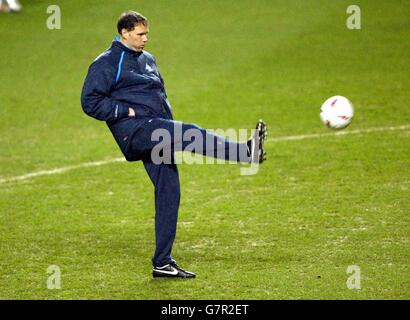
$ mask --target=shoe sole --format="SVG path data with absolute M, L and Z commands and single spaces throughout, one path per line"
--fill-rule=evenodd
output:
M 257 123 L 256 129 L 258 132 L 259 144 L 258 157 L 259 163 L 261 163 L 267 159 L 266 154 L 266 153 L 263 146 L 267 139 L 268 134 L 267 127 L 266 123 L 262 120 L 259 120 Z
M 196 277 L 195 275 L 193 276 L 187 276 L 173 275 L 159 274 L 153 273 L 153 278 L 166 278 L 183 279 L 192 279 Z

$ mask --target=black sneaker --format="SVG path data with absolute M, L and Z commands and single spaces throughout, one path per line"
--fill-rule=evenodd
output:
M 160 267 L 154 267 L 153 270 L 153 277 L 156 278 L 160 277 L 173 278 L 195 278 L 196 276 L 194 273 L 184 270 L 177 265 L 176 263 L 171 263 L 173 264 L 168 264 L 164 266 Z
M 256 130 L 253 137 L 249 139 L 247 143 L 250 154 L 251 159 L 250 162 L 253 163 L 261 163 L 266 160 L 266 152 L 265 152 L 263 147 L 265 142 L 267 138 L 267 128 L 266 124 L 263 120 L 259 120 L 256 125 Z

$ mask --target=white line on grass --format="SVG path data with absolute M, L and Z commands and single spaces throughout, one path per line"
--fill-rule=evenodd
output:
M 328 133 L 323 133 L 303 135 L 276 137 L 268 140 L 267 142 L 271 141 L 273 142 L 286 141 L 301 140 L 308 139 L 325 137 L 330 136 L 338 136 L 354 134 L 359 134 L 376 132 L 380 132 L 393 131 L 410 129 L 410 125 L 400 125 L 402 126 L 383 127 L 379 127 L 366 129 L 362 129 L 345 131 L 336 131 Z
M 116 158 L 102 161 L 88 162 L 82 164 L 69 166 L 48 170 L 39 171 L 25 174 L 24 175 L 7 178 L 0 179 L 0 184 L 2 183 L 9 182 L 25 180 L 40 176 L 59 174 L 69 171 L 82 168 L 100 166 L 116 162 L 122 162 L 126 160 L 123 158 Z
M 266 142 L 273 142 L 290 141 L 310 139 L 325 137 L 330 136 L 341 136 L 355 134 L 359 134 L 377 132 L 395 131 L 400 130 L 405 130 L 410 129 L 410 125 L 403 125 L 399 126 L 383 127 L 378 127 L 366 129 L 351 130 L 345 131 L 339 131 L 327 133 L 323 133 L 303 135 L 288 136 L 271 138 Z M 23 175 L 5 178 L 0 178 L 0 184 L 8 182 L 22 181 L 41 176 L 59 174 L 77 169 L 89 167 L 95 167 L 117 162 L 125 162 L 125 158 L 113 158 L 115 159 L 103 160 L 104 161 L 87 162 L 82 164 L 69 166 L 47 170 L 40 171 L 29 173 Z

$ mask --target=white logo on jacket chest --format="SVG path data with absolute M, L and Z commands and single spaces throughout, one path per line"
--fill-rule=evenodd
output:
M 154 69 L 148 64 L 146 64 L 146 68 L 145 68 L 147 72 L 154 72 Z

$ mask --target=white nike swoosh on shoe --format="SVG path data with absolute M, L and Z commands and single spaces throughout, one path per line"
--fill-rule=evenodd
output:
M 172 275 L 176 275 L 178 274 L 178 270 L 172 267 L 173 271 L 169 271 L 157 269 L 154 269 L 155 272 L 160 273 Z

